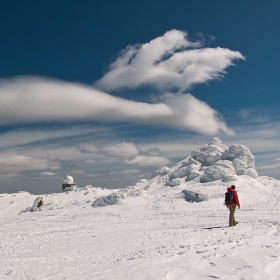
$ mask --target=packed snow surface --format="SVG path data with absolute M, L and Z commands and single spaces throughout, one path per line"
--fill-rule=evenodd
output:
M 113 190 L 90 187 L 78 188 L 74 191 L 44 195 L 44 204 L 39 210 L 33 207 L 39 198 L 26 192 L 0 195 L 0 211 L 1 225 L 0 234 L 1 246 L 0 279 L 155 279 L 280 279 L 280 203 L 279 182 L 272 178 L 258 175 L 255 170 L 254 157 L 247 147 L 240 145 L 233 145 L 228 148 L 215 138 L 172 168 L 164 167 L 152 174 L 152 179 L 148 180 L 143 179 L 125 189 Z M 235 227 L 228 227 L 228 209 L 223 205 L 226 188 L 232 184 L 236 186 L 241 206 L 236 212 L 236 220 L 240 223 Z

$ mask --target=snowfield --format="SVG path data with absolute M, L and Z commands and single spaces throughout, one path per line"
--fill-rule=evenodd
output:
M 29 212 L 37 196 L 24 192 L 12 194 L 0 194 L 1 246 L 0 279 L 162 279 L 280 279 L 280 203 L 279 182 L 273 178 L 257 176 L 254 166 L 254 157 L 248 149 L 240 144 L 228 149 L 217 140 L 215 140 L 193 154 L 196 158 L 191 156 L 171 168 L 164 167 L 153 173 L 151 180 L 140 180 L 133 186 L 117 190 L 100 189 L 89 186 L 69 192 L 44 195 L 45 204 L 41 210 Z M 241 206 L 236 212 L 236 220 L 240 223 L 235 227 L 228 227 L 228 209 L 223 205 L 226 188 L 232 184 L 236 186 Z M 178 180 L 173 185 L 172 180 Z

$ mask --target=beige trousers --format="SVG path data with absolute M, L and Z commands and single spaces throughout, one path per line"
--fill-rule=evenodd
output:
M 234 214 L 236 209 L 236 205 L 228 205 L 228 208 L 230 212 L 229 217 L 229 226 L 232 227 L 230 226 L 235 226 L 236 224 L 235 217 L 234 219 Z

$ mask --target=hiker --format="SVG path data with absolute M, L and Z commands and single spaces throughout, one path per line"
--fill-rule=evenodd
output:
M 227 188 L 227 192 L 225 195 L 225 204 L 228 208 L 230 212 L 229 217 L 229 227 L 235 226 L 239 223 L 236 221 L 235 220 L 234 215 L 236 208 L 237 205 L 239 210 L 240 208 L 240 204 L 238 198 L 237 192 L 235 191 L 235 187 L 233 184 L 232 186 Z

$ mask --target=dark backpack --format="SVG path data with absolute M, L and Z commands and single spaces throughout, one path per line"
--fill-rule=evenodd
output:
M 225 205 L 227 205 L 231 204 L 234 200 L 234 196 L 232 191 L 227 191 L 225 194 Z

